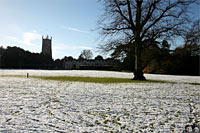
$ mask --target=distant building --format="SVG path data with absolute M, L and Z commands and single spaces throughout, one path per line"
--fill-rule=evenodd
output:
M 50 38 L 48 38 L 48 36 L 45 38 L 44 39 L 42 35 L 42 52 L 40 52 L 44 55 L 48 56 L 52 58 L 52 37 Z
M 112 63 L 109 62 L 109 61 L 102 59 L 103 60 L 91 59 L 87 59 L 89 60 L 83 59 L 80 60 L 74 59 L 71 57 L 65 57 L 64 59 L 63 66 L 64 64 L 64 69 L 70 70 L 83 69 L 98 70 L 106 70 L 112 67 Z

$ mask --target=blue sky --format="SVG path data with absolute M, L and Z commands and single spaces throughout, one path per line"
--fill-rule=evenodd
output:
M 98 35 L 97 31 L 93 31 L 97 26 L 97 21 L 100 15 L 100 4 L 95 0 L 0 0 L 0 19 L 1 17 L 0 26 L 0 46 L 17 46 L 29 51 L 34 52 L 41 52 L 42 35 L 47 36 L 47 35 L 52 36 L 53 40 L 52 48 L 53 58 L 62 58 L 65 56 L 72 56 L 76 58 L 80 55 L 80 52 L 84 49 L 91 49 L 95 57 L 98 53 L 96 51 Z
M 76 58 L 80 55 L 81 51 L 85 49 L 89 49 L 93 51 L 94 56 L 98 55 L 96 48 L 98 44 L 97 40 L 99 36 L 97 31 L 93 30 L 97 27 L 97 21 L 102 13 L 102 8 L 100 4 L 95 0 L 0 0 L 0 19 L 1 17 L 0 26 L 0 46 L 17 46 L 29 51 L 34 52 L 41 52 L 42 34 L 45 38 L 47 35 L 52 36 L 53 40 L 52 48 L 53 58 L 62 58 L 65 56 L 72 56 Z M 195 16 L 199 16 L 200 12 L 200 9 L 194 8 Z

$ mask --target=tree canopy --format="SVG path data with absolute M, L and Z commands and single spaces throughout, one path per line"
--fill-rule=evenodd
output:
M 91 50 L 83 50 L 80 55 L 79 58 L 80 59 L 91 59 L 93 56 L 93 54 Z
M 197 3 L 197 0 L 137 0 L 98 0 L 103 3 L 104 7 L 104 13 L 102 17 L 99 22 L 100 35 L 108 39 L 105 39 L 105 43 L 100 45 L 100 48 L 106 51 L 114 50 L 121 46 L 130 44 L 130 46 L 135 47 L 134 50 L 135 67 L 134 70 L 134 79 L 139 80 L 145 80 L 145 77 L 143 76 L 142 57 L 142 51 L 145 47 L 150 45 L 159 40 L 164 40 L 162 39 L 174 37 L 178 35 L 183 35 L 188 23 L 190 22 L 189 6 L 192 4 Z

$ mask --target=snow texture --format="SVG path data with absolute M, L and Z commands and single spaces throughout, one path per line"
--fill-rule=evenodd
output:
M 31 78 L 14 77 L 0 76 L 0 132 L 68 132 L 149 132 L 168 132 L 172 131 L 177 132 L 182 132 L 187 124 L 198 123 L 200 122 L 200 85 L 195 85 L 185 84 L 182 82 L 199 82 L 199 77 L 160 75 L 151 75 L 149 74 L 145 77 L 153 79 L 176 81 L 179 83 L 130 83 L 108 84 L 73 82 L 50 81 Z M 129 73 L 88 71 L 65 71 L 21 70 L 0 70 L 0 75 L 26 75 L 27 72 L 31 75 L 59 76 L 63 75 L 78 76 L 111 77 L 116 77 L 131 78 L 133 75 Z

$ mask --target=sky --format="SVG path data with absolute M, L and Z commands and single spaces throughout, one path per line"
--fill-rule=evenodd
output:
M 0 46 L 6 47 L 7 46 L 17 46 L 29 51 L 34 52 L 40 53 L 42 48 L 42 36 L 46 37 L 47 35 L 52 38 L 52 53 L 54 59 L 61 58 L 65 56 L 72 56 L 77 59 L 83 49 L 87 49 L 91 50 L 94 56 L 98 55 L 96 47 L 98 46 L 97 41 L 99 36 L 97 30 L 96 32 L 98 18 L 100 17 L 101 13 L 100 14 L 101 9 L 100 4 L 95 0 L 0 0 L 0 36 Z
M 88 49 L 92 51 L 94 56 L 101 54 L 97 52 L 98 41 L 99 35 L 97 30 L 94 30 L 98 27 L 97 22 L 99 18 L 102 14 L 102 8 L 100 3 L 95 0 L 0 0 L 0 46 L 6 47 L 9 46 L 17 46 L 29 51 L 34 52 L 40 53 L 42 48 L 42 36 L 46 37 L 47 35 L 52 38 L 52 53 L 54 59 L 61 58 L 65 56 L 72 56 L 77 59 L 83 49 Z M 200 9 L 196 8 L 193 9 L 197 17 L 200 13 Z

